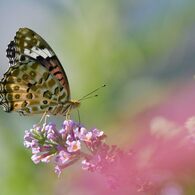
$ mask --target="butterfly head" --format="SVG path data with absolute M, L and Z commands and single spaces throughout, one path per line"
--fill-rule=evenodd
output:
M 70 100 L 70 104 L 71 108 L 74 108 L 72 109 L 77 108 L 80 106 L 80 101 L 78 100 Z

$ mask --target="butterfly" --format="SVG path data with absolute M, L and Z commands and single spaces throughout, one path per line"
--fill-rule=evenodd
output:
M 76 108 L 80 105 L 80 101 L 75 101 L 70 99 L 70 89 L 67 77 L 63 68 L 55 53 L 48 44 L 42 37 L 32 30 L 27 28 L 20 28 L 16 33 L 14 40 L 9 43 L 6 51 L 10 66 L 6 73 L 4 75 L 0 82 L 0 104 L 6 112 L 15 111 L 23 115 L 38 114 L 45 113 L 53 115 L 62 115 L 66 116 L 72 108 Z

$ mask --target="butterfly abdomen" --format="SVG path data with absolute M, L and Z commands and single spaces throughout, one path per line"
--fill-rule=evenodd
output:
M 13 109 L 12 104 L 11 106 L 11 102 L 7 101 L 6 96 L 7 94 L 6 93 L 5 86 L 3 82 L 0 82 L 0 104 L 3 108 L 4 111 L 9 112 Z

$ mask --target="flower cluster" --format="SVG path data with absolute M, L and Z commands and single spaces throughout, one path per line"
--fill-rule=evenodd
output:
M 45 122 L 42 126 L 36 125 L 31 129 L 25 131 L 24 140 L 24 146 L 32 150 L 32 154 L 31 160 L 36 164 L 43 162 L 47 163 L 51 161 L 55 163 L 55 171 L 59 176 L 63 169 L 77 161 L 82 158 L 83 158 L 82 164 L 84 169 L 91 170 L 96 169 L 100 164 L 94 162 L 94 156 L 97 156 L 97 158 L 101 158 L 101 155 L 98 155 L 99 151 L 103 149 L 105 144 L 103 142 L 105 137 L 104 132 L 97 129 L 92 129 L 88 131 L 85 127 L 71 120 L 64 120 L 61 130 L 57 130 L 56 125 L 52 123 L 46 124 Z M 88 153 L 81 151 L 82 147 L 88 149 Z
M 36 125 L 32 129 L 25 131 L 24 142 L 24 146 L 32 150 L 32 159 L 34 163 L 46 162 L 44 163 L 53 162 L 55 165 L 55 171 L 59 176 L 63 169 L 71 165 L 81 159 L 82 169 L 92 172 L 98 173 L 106 179 L 111 190 L 115 189 L 115 194 L 160 194 L 165 195 L 172 194 L 183 195 L 184 188 L 180 183 L 185 183 L 184 175 L 194 176 L 193 174 L 195 167 L 195 149 L 194 145 L 195 141 L 195 117 L 190 118 L 185 124 L 185 126 L 181 126 L 162 117 L 156 117 L 151 124 L 151 131 L 148 131 L 138 138 L 135 143 L 131 145 L 130 150 L 124 150 L 120 149 L 115 145 L 109 145 L 104 142 L 106 136 L 103 131 L 96 129 L 87 130 L 85 127 L 71 120 L 64 121 L 61 129 L 57 130 L 56 125 L 51 123 L 40 126 Z M 94 187 L 97 183 L 97 180 L 91 179 L 91 174 L 87 183 Z M 101 191 L 101 188 L 97 188 L 97 194 L 108 194 L 107 191 Z

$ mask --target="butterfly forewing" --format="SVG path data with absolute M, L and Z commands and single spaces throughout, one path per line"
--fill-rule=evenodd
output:
M 0 105 L 3 106 L 4 110 L 9 112 L 13 110 L 25 115 L 30 114 L 34 114 L 47 112 L 53 114 L 66 114 L 66 112 L 71 103 L 70 98 L 70 93 L 68 81 L 64 70 L 55 54 L 51 48 L 38 34 L 31 30 L 27 28 L 22 28 L 17 31 L 14 41 L 11 41 L 6 51 L 8 59 L 9 59 L 10 67 L 0 82 Z
M 33 31 L 27 28 L 20 28 L 16 33 L 14 40 L 9 43 L 7 50 L 7 56 L 9 59 L 10 65 L 12 65 L 17 62 L 20 61 L 24 61 L 27 57 L 27 59 L 31 58 L 37 61 L 46 68 L 48 69 L 48 71 L 56 77 L 67 92 L 67 97 L 69 100 L 70 96 L 70 92 L 68 80 L 64 70 L 61 64 L 53 50 L 51 48 L 43 38 Z

